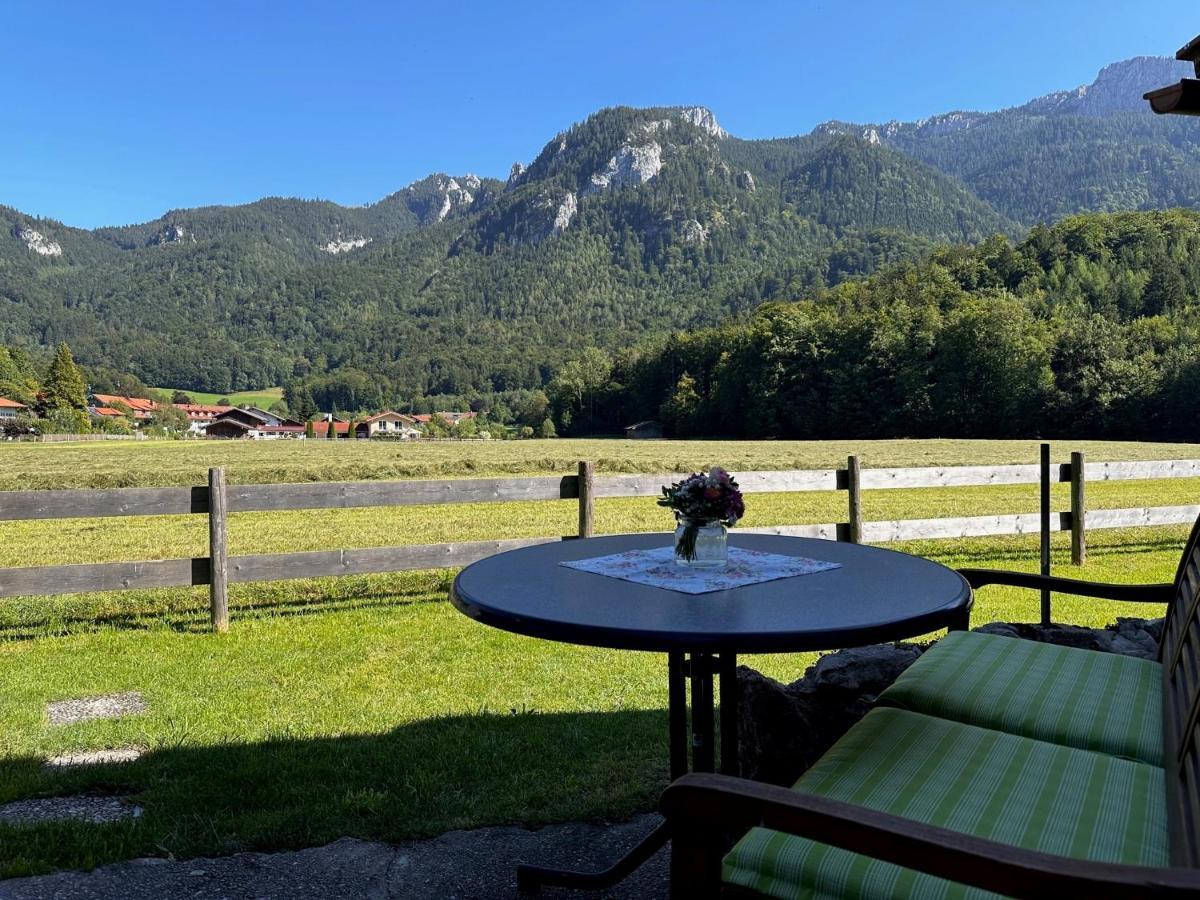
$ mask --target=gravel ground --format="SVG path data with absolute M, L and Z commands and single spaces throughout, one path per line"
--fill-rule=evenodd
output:
M 339 900 L 345 898 L 424 900 L 487 900 L 516 897 L 514 866 L 518 861 L 588 870 L 605 868 L 660 821 L 659 816 L 647 814 L 628 822 L 610 825 L 573 823 L 530 830 L 514 827 L 498 827 L 448 833 L 434 839 L 394 845 L 345 838 L 320 848 L 275 854 L 245 853 L 223 858 L 176 861 L 145 859 L 105 866 L 88 873 L 70 872 L 0 882 L 0 900 L 276 900 Z M 614 890 L 600 893 L 546 890 L 542 897 L 584 900 L 653 900 L 667 895 L 667 853 L 665 848 Z

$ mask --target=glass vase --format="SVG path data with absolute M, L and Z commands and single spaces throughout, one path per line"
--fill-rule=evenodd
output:
M 724 568 L 728 562 L 727 539 L 727 527 L 719 520 L 696 520 L 679 516 L 675 536 L 675 561 L 681 565 L 698 568 Z

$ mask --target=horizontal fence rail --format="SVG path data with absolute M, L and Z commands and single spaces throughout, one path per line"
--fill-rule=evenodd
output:
M 210 556 L 195 558 L 10 568 L 0 568 L 0 598 L 100 591 L 209 586 L 214 629 L 227 629 L 227 584 L 344 575 L 355 575 L 459 567 L 503 551 L 564 539 L 555 537 L 229 556 L 227 517 L 231 513 L 575 499 L 580 509 L 577 537 L 593 536 L 595 499 L 654 497 L 680 474 L 595 476 L 593 464 L 584 461 L 572 475 L 501 478 L 325 483 L 227 485 L 222 469 L 211 469 L 208 486 L 0 492 L 0 521 L 204 514 L 210 522 Z M 1200 515 L 1200 505 L 1086 510 L 1085 482 L 1200 477 L 1200 460 L 1086 463 L 1079 452 L 1066 464 L 884 468 L 861 468 L 857 457 L 850 457 L 846 469 L 741 472 L 736 476 L 744 493 L 846 491 L 848 518 L 846 522 L 740 528 L 741 532 L 879 543 L 1070 531 L 1073 563 L 1085 561 L 1087 530 L 1191 523 Z M 863 490 L 984 486 L 1012 484 L 1043 484 L 1041 512 L 889 521 L 864 521 L 860 510 Z M 1071 509 L 1051 512 L 1046 501 L 1049 483 L 1071 484 Z M 1048 546 L 1043 539 L 1043 572 L 1049 568 Z M 1043 598 L 1043 617 L 1049 619 L 1048 597 Z

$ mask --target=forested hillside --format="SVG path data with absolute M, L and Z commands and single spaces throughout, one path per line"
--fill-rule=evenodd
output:
M 350 210 L 327 202 L 272 199 L 241 207 L 176 211 L 145 225 L 80 232 L 10 212 L 0 293 L 8 300 L 0 340 L 71 344 L 82 362 L 130 371 L 147 382 L 223 391 L 293 381 L 343 368 L 379 377 L 389 398 L 543 387 L 554 368 L 583 346 L 623 346 L 650 333 L 713 324 L 785 291 L 825 285 L 928 250 L 936 241 L 977 239 L 1016 227 L 951 179 L 894 151 L 842 136 L 790 144 L 766 142 L 753 159 L 726 137 L 707 111 L 621 108 L 602 111 L 552 140 L 534 162 L 503 185 L 471 177 L 434 176 L 370 207 Z M 47 254 L 28 247 L 31 230 L 61 241 Z
M 850 134 L 887 145 L 959 179 L 997 210 L 1024 225 L 1049 222 L 1075 212 L 1163 208 L 1194 205 L 1200 197 L 1200 130 L 1195 122 L 1178 117 L 1155 117 L 1147 111 L 1143 92 L 1194 75 L 1191 64 L 1170 59 L 1141 57 L 1106 66 L 1091 85 L 1038 98 L 1020 107 L 993 113 L 953 112 L 917 122 L 859 126 L 834 122 L 818 127 L 816 134 Z
M 1018 245 L 998 236 L 975 247 L 940 248 L 923 261 L 898 265 L 867 279 L 848 282 L 806 297 L 763 305 L 749 320 L 671 337 L 612 355 L 590 350 L 563 368 L 550 387 L 551 402 L 559 425 L 578 433 L 602 432 L 653 414 L 661 418 L 676 435 L 776 436 L 789 438 L 1060 435 L 1096 437 L 1196 439 L 1200 430 L 1200 212 L 1180 211 L 1081 215 L 1033 231 Z

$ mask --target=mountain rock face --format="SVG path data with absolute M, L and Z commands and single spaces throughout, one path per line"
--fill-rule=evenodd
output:
M 29 250 L 41 256 L 54 257 L 62 256 L 63 250 L 60 244 L 48 238 L 38 231 L 28 227 L 18 226 L 14 231 L 15 236 L 24 243 Z
M 594 193 L 611 188 L 620 188 L 631 184 L 636 185 L 645 183 L 657 175 L 663 165 L 663 148 L 654 140 L 639 146 L 623 145 L 614 156 L 610 158 L 603 169 L 592 174 L 584 191 L 585 195 Z
M 338 239 L 332 240 L 323 245 L 320 249 L 324 252 L 335 255 L 348 252 L 364 247 L 371 242 L 370 238 L 360 236 L 344 239 L 339 237 Z
M 194 237 L 190 236 L 186 230 L 180 225 L 172 223 L 166 225 L 155 234 L 149 241 L 150 245 L 160 246 L 182 242 L 190 238 L 194 241 Z

